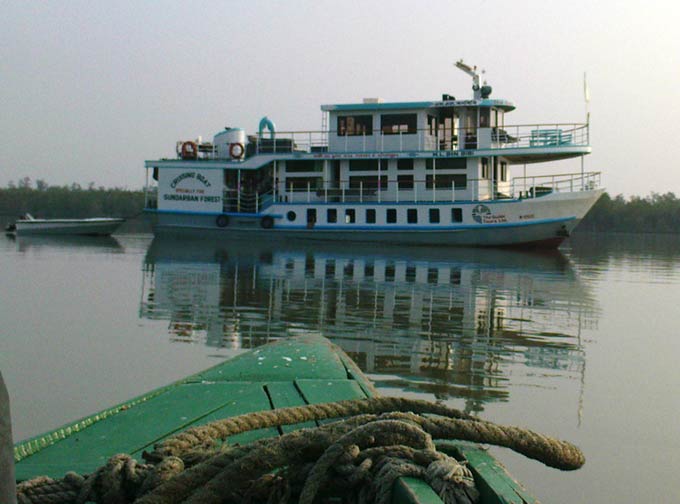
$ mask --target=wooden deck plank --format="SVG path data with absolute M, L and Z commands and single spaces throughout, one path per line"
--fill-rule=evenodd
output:
M 475 444 L 461 441 L 436 441 L 438 449 L 458 459 L 464 459 L 468 461 L 468 466 L 473 473 L 477 488 L 480 492 L 481 502 L 492 504 L 537 504 L 538 500 L 527 492 L 507 471 L 504 466 L 488 453 L 488 451 Z
M 242 354 L 224 363 L 191 377 L 192 381 L 256 381 L 260 382 L 277 381 L 293 381 L 297 379 L 314 379 L 318 378 L 341 379 L 347 379 L 347 373 L 344 365 L 340 357 L 330 344 L 313 344 L 305 345 L 304 340 L 293 339 L 279 341 L 266 347 Z
M 301 393 L 293 382 L 272 382 L 265 385 L 274 408 L 282 408 L 298 406 L 303 406 L 307 403 Z M 316 422 L 308 422 L 285 426 L 281 426 L 282 433 L 286 433 L 305 428 L 312 428 L 317 426 Z
M 310 404 L 314 404 L 352 399 L 367 398 L 366 393 L 356 381 L 345 378 L 340 380 L 326 379 L 318 379 L 314 380 L 306 379 L 300 379 L 295 382 L 305 399 Z M 328 423 L 335 420 L 320 420 L 320 424 Z
M 137 455 L 144 449 L 175 432 L 193 424 L 203 423 L 216 419 L 222 410 L 230 414 L 269 408 L 269 400 L 261 385 L 249 383 L 219 383 L 201 384 L 194 383 L 180 385 L 135 406 L 108 417 L 45 448 L 16 464 L 17 479 L 21 480 L 43 474 L 53 477 L 61 477 L 68 471 L 72 470 L 82 474 L 89 473 L 104 464 L 109 457 L 118 453 L 126 453 Z

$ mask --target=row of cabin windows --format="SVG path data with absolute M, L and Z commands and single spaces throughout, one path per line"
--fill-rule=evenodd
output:
M 430 208 L 427 213 L 428 217 L 428 222 L 432 224 L 438 224 L 442 222 L 439 208 Z M 355 224 L 357 221 L 357 209 L 349 208 L 344 211 L 344 222 L 347 224 Z M 406 214 L 406 223 L 411 224 L 419 224 L 418 209 L 414 208 L 408 208 Z M 397 224 L 397 208 L 387 208 L 385 211 L 385 222 L 388 224 Z M 375 224 L 377 219 L 377 209 L 365 209 L 365 224 Z M 334 208 L 330 208 L 326 210 L 326 223 L 338 223 L 338 210 Z M 458 223 L 462 222 L 462 208 L 451 208 L 451 223 Z M 307 223 L 317 223 L 317 209 L 307 209 Z M 293 211 L 289 211 L 286 218 L 290 221 L 294 221 L 298 215 Z
M 431 158 L 425 159 L 425 166 L 427 170 L 445 170 L 466 169 L 467 165 L 467 158 L 440 158 L 435 161 Z M 349 171 L 387 171 L 389 166 L 389 159 L 372 160 L 368 159 L 349 160 Z M 396 164 L 397 170 L 414 170 L 414 159 L 410 158 L 396 159 Z
M 434 189 L 446 190 L 455 189 L 467 189 L 467 175 L 463 174 L 459 175 L 444 174 L 432 175 L 425 175 L 425 188 L 429 190 Z M 382 175 L 378 178 L 377 176 L 368 175 L 366 176 L 353 176 L 349 177 L 349 189 L 384 190 L 388 190 L 388 179 L 387 175 Z M 323 186 L 323 179 L 320 177 L 292 177 L 286 179 L 286 189 L 295 191 L 314 190 L 322 190 Z M 415 188 L 415 180 L 414 175 L 398 175 L 396 180 L 398 190 L 411 190 Z M 418 187 L 422 189 L 422 182 Z
M 417 131 L 417 114 L 382 114 L 380 117 L 380 132 L 385 135 L 408 134 L 415 134 Z M 373 115 L 354 115 L 352 116 L 337 116 L 337 132 L 338 136 L 369 136 L 373 134 Z

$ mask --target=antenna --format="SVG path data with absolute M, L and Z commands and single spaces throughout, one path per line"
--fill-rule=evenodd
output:
M 587 76 L 585 71 L 583 75 L 584 93 L 585 108 L 586 116 L 586 123 L 589 124 L 589 115 L 590 117 L 589 111 L 590 93 L 589 88 L 587 82 Z
M 462 59 L 458 60 L 455 64 L 456 67 L 472 77 L 473 81 L 473 85 L 472 87 L 474 94 L 474 99 L 481 99 L 482 97 L 480 82 L 480 72 L 478 72 L 476 66 L 470 66 L 464 63 Z M 484 73 L 483 69 L 481 73 Z

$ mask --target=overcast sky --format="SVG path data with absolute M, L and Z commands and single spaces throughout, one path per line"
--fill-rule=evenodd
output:
M 174 156 L 175 141 L 200 136 L 208 140 L 225 126 L 240 126 L 252 134 L 265 114 L 282 130 L 320 130 L 320 104 L 359 102 L 365 97 L 381 97 L 388 101 L 437 100 L 445 92 L 462 99 L 471 97 L 470 78 L 451 65 L 459 58 L 484 68 L 495 98 L 511 99 L 518 108 L 506 117 L 506 124 L 584 121 L 583 72 L 587 72 L 590 96 L 592 154 L 586 158 L 586 170 L 603 171 L 603 184 L 611 194 L 648 195 L 651 191 L 680 193 L 680 113 L 680 1 L 639 1 L 399 1 L 156 1 L 136 2 L 71 1 L 39 2 L 4 0 L 0 22 L 0 187 L 26 176 L 56 185 L 94 182 L 97 186 L 139 188 L 144 184 L 143 160 Z M 579 165 L 567 160 L 553 170 L 579 170 Z M 529 168 L 540 173 L 541 164 Z

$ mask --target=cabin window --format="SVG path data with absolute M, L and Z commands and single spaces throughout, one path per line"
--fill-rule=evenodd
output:
M 315 223 L 317 219 L 317 213 L 316 209 L 307 209 L 307 223 Z
M 500 179 L 502 182 L 506 182 L 507 180 L 507 162 L 501 162 L 500 165 L 501 165 L 500 178 Z
M 437 121 L 436 117 L 429 115 L 427 117 L 428 131 L 429 135 L 434 136 L 436 135 L 437 131 Z
M 414 175 L 398 175 L 397 178 L 398 190 L 408 189 L 413 189 L 414 185 Z
M 311 190 L 315 190 L 322 187 L 322 177 L 286 177 L 286 188 L 290 190 L 297 191 L 305 191 L 309 188 Z
M 397 134 L 415 134 L 417 131 L 417 114 L 385 114 L 381 116 L 381 132 L 386 135 Z
M 358 116 L 337 116 L 337 132 L 338 136 L 355 136 L 372 135 L 373 124 L 373 117 L 370 115 L 362 115 Z
M 349 185 L 350 189 L 358 189 L 362 188 L 366 190 L 376 190 L 379 184 L 381 189 L 387 189 L 388 180 L 386 175 L 382 175 L 378 180 L 378 176 L 353 176 L 349 178 Z
M 287 212 L 287 217 L 288 221 L 294 221 L 296 218 L 296 214 L 294 211 L 291 211 Z
M 440 210 L 437 208 L 430 208 L 429 211 L 429 222 L 435 224 L 440 223 Z
M 393 224 L 397 222 L 397 210 L 392 208 L 393 209 L 387 209 L 386 214 L 386 222 L 389 224 Z
M 349 171 L 377 171 L 379 168 L 385 170 L 387 169 L 386 159 L 380 160 L 380 166 L 377 160 L 363 159 L 357 160 L 349 160 Z
M 396 273 L 396 268 L 394 263 L 391 262 L 386 264 L 384 272 L 385 272 L 384 278 L 385 277 L 385 282 L 394 282 Z
M 366 209 L 366 216 L 365 214 L 366 223 L 373 224 L 376 222 L 376 210 L 374 209 Z
M 455 189 L 465 189 L 467 186 L 467 175 L 463 174 L 459 175 L 445 174 L 437 174 L 436 177 L 433 175 L 426 175 L 426 189 L 451 189 L 452 187 Z
M 462 222 L 462 209 L 460 208 L 452 208 L 451 217 L 451 222 L 454 223 L 458 223 Z
M 348 224 L 354 224 L 356 221 L 356 213 L 355 209 L 346 209 L 345 212 L 345 223 Z
M 413 208 L 409 209 L 407 209 L 407 222 L 410 224 L 417 224 L 418 222 L 418 213 L 417 209 Z
M 336 223 L 337 221 L 337 209 L 327 209 L 327 223 Z
M 413 170 L 414 168 L 414 160 L 412 159 L 398 159 L 397 162 L 397 169 L 400 170 Z
M 479 127 L 482 128 L 486 128 L 490 127 L 490 113 L 491 111 L 489 107 L 480 107 L 479 112 Z
M 467 161 L 466 158 L 458 158 L 454 157 L 450 158 L 437 158 L 435 163 L 432 159 L 426 159 L 426 169 L 431 171 L 434 167 L 437 170 L 444 170 L 465 169 L 467 165 Z
M 482 158 L 481 180 L 482 179 L 486 180 L 489 179 L 489 167 L 488 158 Z
M 323 168 L 323 162 L 316 160 L 289 160 L 285 162 L 285 170 L 287 173 L 308 172 L 321 172 Z

